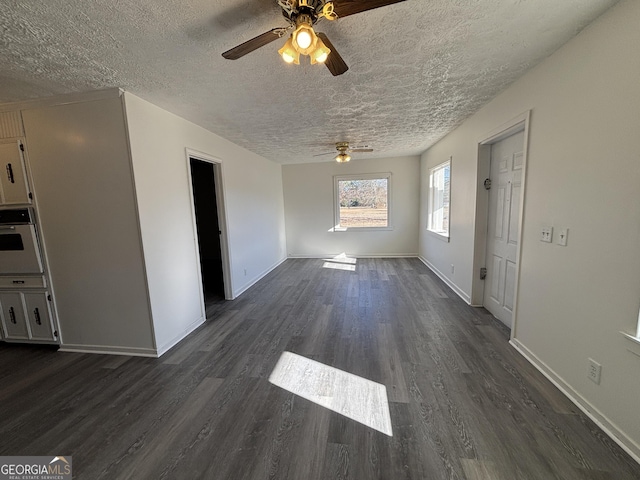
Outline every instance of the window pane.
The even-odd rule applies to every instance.
[[[430,200],[428,226],[429,230],[448,236],[449,231],[450,185],[450,163],[446,163],[431,170],[430,179]]]
[[[343,228],[366,227],[388,227],[388,178],[354,180],[338,180],[338,187],[339,205],[340,209],[339,226]]]

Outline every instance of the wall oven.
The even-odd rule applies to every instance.
[[[0,209],[0,275],[31,274],[43,274],[43,268],[33,215],[33,211],[29,208],[19,208],[15,209]]]

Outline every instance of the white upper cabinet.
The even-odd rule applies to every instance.
[[[27,204],[31,203],[26,175],[26,171],[23,153],[23,145],[21,141],[16,139],[0,141],[0,205],[4,205]]]

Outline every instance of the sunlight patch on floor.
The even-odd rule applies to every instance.
[[[357,259],[348,257],[345,252],[337,255],[332,258],[328,258],[324,259],[323,268],[335,269],[349,271],[355,271],[356,267]]]
[[[269,378],[271,383],[297,395],[392,437],[392,431],[386,387],[383,385],[290,352],[284,351]]]
[[[323,268],[335,269],[349,271],[355,271],[356,269],[355,265],[338,263],[330,262],[326,262],[323,264]]]

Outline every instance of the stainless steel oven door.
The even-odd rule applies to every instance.
[[[26,224],[24,225],[0,225],[0,275],[13,274],[35,274],[43,272],[43,268],[37,241],[34,224]]]

